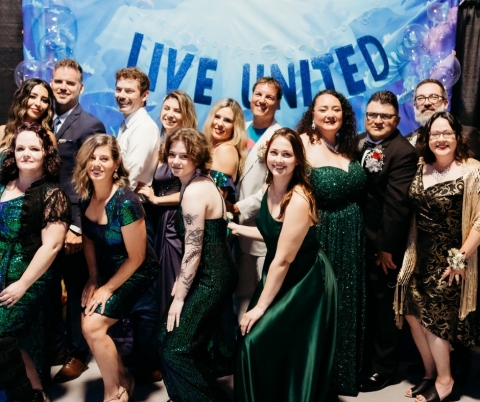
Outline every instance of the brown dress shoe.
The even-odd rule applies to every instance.
[[[66,359],[66,360],[63,366],[58,373],[54,376],[53,381],[55,383],[62,383],[70,381],[79,377],[88,367],[87,363],[75,357],[71,356]]]

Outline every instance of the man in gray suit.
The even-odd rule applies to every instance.
[[[274,120],[275,112],[279,107],[282,95],[282,88],[280,83],[272,77],[262,77],[254,84],[250,107],[253,114],[253,121],[247,122],[246,127],[249,137],[256,142],[250,151],[246,160],[242,175],[239,180],[237,188],[238,192],[238,200],[235,206],[235,212],[239,214],[239,224],[255,227],[255,220],[262,196],[261,190],[267,173],[267,167],[260,156],[265,150],[266,144],[270,139],[275,131],[282,127]],[[256,286],[261,277],[266,251],[265,243],[248,239],[244,237],[239,237],[238,244],[235,254],[239,272],[239,283],[235,295],[235,302],[239,321],[246,311]]]

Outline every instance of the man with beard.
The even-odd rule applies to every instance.
[[[436,112],[445,111],[448,106],[448,99],[446,90],[440,81],[431,78],[427,78],[419,83],[416,88],[414,94],[414,104],[415,120],[420,124],[419,128],[406,136],[410,143],[416,147],[417,151],[423,148],[425,144],[423,132],[426,124],[432,115]],[[480,160],[480,132],[476,128],[469,126],[463,126],[463,134],[474,159]]]

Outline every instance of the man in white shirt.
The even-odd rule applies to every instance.
[[[131,67],[122,69],[116,72],[115,98],[119,109],[125,118],[120,128],[117,138],[122,151],[123,161],[129,172],[130,187],[134,190],[140,182],[150,185],[153,179],[154,173],[158,163],[160,142],[160,131],[154,120],[149,116],[144,107],[149,94],[150,82],[148,76],[137,67]],[[150,353],[155,348],[155,334],[157,325],[160,318],[158,313],[155,280],[143,297],[135,304],[131,312],[130,317],[133,324],[134,338],[132,351],[125,365],[133,365],[131,372],[137,384],[155,382],[162,379],[155,354]]]
[[[238,200],[235,206],[235,212],[240,214],[239,219],[240,225],[255,226],[255,219],[260,206],[262,195],[262,187],[265,181],[267,170],[266,166],[259,155],[276,130],[282,127],[275,120],[275,112],[279,107],[283,91],[280,83],[272,77],[262,77],[254,85],[250,106],[254,120],[246,123],[247,134],[256,143],[249,152],[244,166],[243,173],[238,182]],[[260,280],[266,253],[266,247],[264,242],[251,240],[244,237],[238,237],[238,245],[235,254],[237,264],[239,271],[239,283],[235,295],[235,301],[239,322],[245,313],[256,286]]]
[[[117,71],[116,76],[115,98],[119,109],[125,118],[120,128],[117,138],[122,150],[124,164],[130,172],[130,186],[134,190],[140,181],[150,186],[158,161],[158,153],[160,145],[160,131],[154,120],[149,116],[144,107],[149,94],[149,88],[150,84],[148,76],[135,66]]]

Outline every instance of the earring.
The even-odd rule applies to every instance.
[[[120,179],[119,178],[118,173],[117,175],[117,170],[115,170],[113,175],[113,179],[116,180]]]
[[[315,132],[316,128],[315,123],[316,122],[312,121],[312,126],[311,124],[312,130],[313,131]]]

